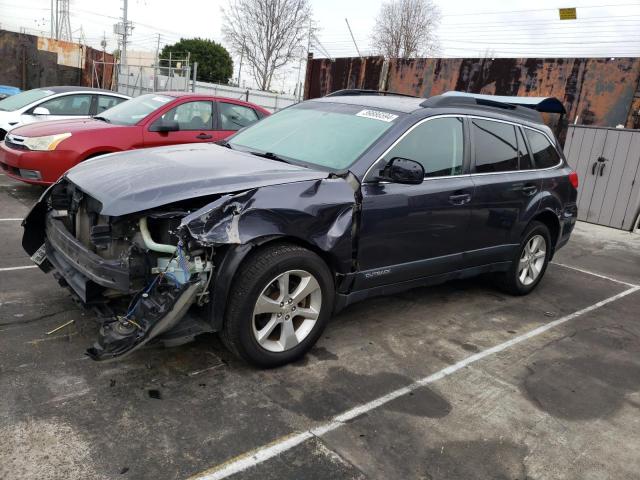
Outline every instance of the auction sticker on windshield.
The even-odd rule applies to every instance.
[[[373,119],[382,121],[387,122],[391,122],[397,118],[398,118],[398,115],[393,114],[386,112],[366,109],[361,111],[356,114],[356,116]]]

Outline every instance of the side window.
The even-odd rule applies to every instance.
[[[526,134],[530,144],[536,168],[540,169],[545,168],[549,168],[558,165],[560,158],[555,148],[549,141],[545,135],[530,129],[525,129]]]
[[[222,102],[218,103],[220,115],[220,130],[238,130],[252,124],[259,120],[258,116],[255,111],[251,108],[240,105]]]
[[[416,161],[423,165],[426,177],[448,176],[461,174],[463,169],[464,148],[463,123],[461,118],[437,118],[426,121],[416,127],[409,133],[384,156],[385,163],[395,157],[399,157]]]
[[[530,170],[534,168],[532,161],[523,136],[521,128],[516,128],[517,134],[518,150],[519,160],[520,158],[519,167],[520,170]]]
[[[518,171],[518,150],[515,127],[510,124],[485,120],[472,119],[473,131],[473,138],[475,150],[475,159],[476,171],[480,173]]]
[[[162,115],[155,123],[159,122],[163,123],[170,122],[177,122],[180,131],[199,130],[213,130],[213,111],[212,102],[206,101],[194,101],[181,104]]]
[[[48,109],[51,115],[79,115],[77,116],[89,115],[91,103],[91,94],[79,94],[77,95],[68,95],[56,98],[39,104],[38,107],[42,107]]]
[[[98,95],[97,108],[97,114],[100,114],[106,110],[115,106],[125,101],[125,98],[116,97],[104,95]]]

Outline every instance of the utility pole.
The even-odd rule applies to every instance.
[[[161,34],[158,33],[157,36],[157,41],[155,57],[155,62],[156,66],[159,66],[159,51],[161,38]]]
[[[123,24],[122,43],[121,64],[126,66],[127,60],[127,56],[126,52],[127,46],[127,40],[129,27],[128,16],[128,0],[123,0],[124,4],[123,11]]]
[[[51,0],[51,6],[50,27],[50,38],[54,39],[56,27],[55,26],[55,17],[56,13],[54,7],[54,0]]]
[[[311,40],[313,31],[312,21],[310,17],[309,21],[308,36],[308,40],[306,53],[307,63],[305,63],[305,67],[308,68],[308,62],[311,46]],[[298,101],[302,101],[303,95],[302,88],[298,88]],[[298,75],[297,83],[300,84],[300,76],[301,72],[302,58],[300,60]],[[306,82],[307,75],[305,72],[305,84]]]
[[[159,58],[159,52],[161,36],[158,32],[157,37],[157,41],[155,57],[154,68],[154,91],[155,93],[158,89],[158,76],[160,71]]]
[[[242,86],[241,85],[241,75],[243,59],[244,52],[245,46],[245,39],[243,36],[243,41],[241,51],[241,55],[239,64],[238,81],[237,79],[238,87]]]
[[[123,0],[123,5],[122,12],[123,10],[122,20],[116,24],[114,24],[114,33],[118,38],[118,48],[120,52],[120,62],[121,66],[126,66],[127,62],[127,52],[126,54],[128,37],[132,34],[133,26],[132,22],[128,20],[128,0]]]
[[[349,23],[347,18],[345,18],[345,23],[346,21],[347,26],[353,42],[359,57],[362,59],[362,56],[359,50],[355,39],[353,34]]]

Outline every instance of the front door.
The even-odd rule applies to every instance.
[[[213,101],[189,101],[181,104],[169,110],[154,120],[149,126],[144,135],[145,147],[151,147],[178,144],[212,142],[218,140],[217,133],[214,129],[214,118]],[[157,126],[170,123],[177,125],[178,130],[166,132],[156,131]]]
[[[395,184],[366,178],[362,188],[362,201],[361,224],[358,241],[358,260],[360,272],[356,279],[355,289],[361,289],[439,274],[459,269],[467,238],[470,215],[469,206],[473,196],[473,182],[465,173],[468,163],[463,119],[458,117],[437,117],[424,120],[408,131],[383,157],[373,168],[378,170],[395,157],[406,158],[420,162],[425,168],[425,181],[418,185]]]
[[[88,118],[90,114],[93,95],[88,93],[79,93],[77,94],[70,94],[57,97],[43,102],[32,108],[26,113],[22,115],[21,122],[23,124],[32,123],[36,121],[44,121],[80,118]],[[39,107],[47,110],[49,114],[33,114],[34,110]]]

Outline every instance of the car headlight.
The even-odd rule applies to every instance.
[[[60,134],[38,137],[24,137],[23,145],[31,150],[40,151],[50,151],[55,150],[59,143],[68,138],[73,134],[70,133],[64,133]]]

